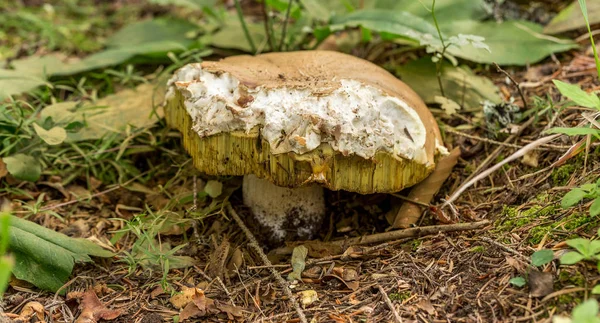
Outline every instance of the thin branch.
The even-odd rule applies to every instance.
[[[294,1],[290,0],[288,2],[288,6],[286,12],[286,14],[283,26],[282,31],[280,42],[278,50],[281,51],[282,51],[287,29],[287,27],[290,15],[292,3]]]
[[[393,314],[396,323],[403,323],[403,321],[401,317],[398,312],[397,312],[385,290],[382,286],[378,284],[377,287],[385,302]]]
[[[265,266],[269,267],[269,270],[288,298],[292,304],[296,311],[302,323],[308,323],[307,319],[295,296],[292,293],[288,285],[279,272],[273,268],[273,265],[267,257],[258,243],[254,236],[241,219],[237,213],[230,204],[227,204],[227,209],[228,213],[232,216],[238,225],[243,231],[250,242],[249,244],[260,257]]]
[[[498,64],[494,62],[494,64],[496,67],[498,72],[500,72],[506,75],[509,79],[516,87],[521,98],[523,102],[523,106],[526,111],[528,108],[527,102],[521,88],[519,83],[507,72],[501,68]]]
[[[237,13],[239,19],[244,32],[246,38],[250,46],[253,53],[257,52],[256,51],[256,47],[249,32],[248,28],[245,21],[240,3],[240,0],[234,0]]]
[[[274,51],[275,49],[275,40],[273,34],[271,18],[270,17],[267,10],[267,6],[266,1],[263,1],[262,6],[264,25],[266,36],[268,40],[270,51]]]
[[[537,147],[554,139],[562,134],[555,134],[549,136],[543,137],[525,146],[507,158],[496,164],[490,168],[476,176],[471,179],[471,180],[464,184],[456,191],[442,204],[441,208],[447,207],[452,203],[468,188],[474,184],[478,181],[488,176],[498,169],[502,167],[502,166],[523,156]]]

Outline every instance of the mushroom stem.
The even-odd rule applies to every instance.
[[[321,186],[313,184],[297,188],[288,188],[276,186],[266,179],[261,179],[254,175],[245,175],[243,181],[243,196],[244,204],[250,208],[258,223],[269,231],[269,236],[264,239],[272,243],[279,243],[285,240],[303,240],[312,239],[314,235],[321,225],[325,216],[325,208],[324,191]]]

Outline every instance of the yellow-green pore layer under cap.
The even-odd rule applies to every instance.
[[[308,60],[320,61],[320,68],[329,61],[329,68],[333,73],[349,63],[364,64],[369,69],[354,67],[365,72],[384,73],[383,77],[389,88],[389,77],[400,84],[403,96],[394,95],[409,102],[419,115],[427,132],[426,147],[427,162],[419,161],[393,154],[385,150],[378,150],[370,159],[337,151],[327,142],[321,142],[316,148],[304,153],[290,151],[282,153],[274,153],[270,143],[261,134],[261,125],[248,130],[236,130],[203,136],[199,135],[197,126],[186,108],[186,96],[176,87],[172,86],[165,105],[165,114],[168,124],[181,132],[185,149],[189,152],[197,169],[207,174],[237,176],[252,174],[269,180],[275,185],[293,188],[316,182],[331,190],[344,190],[363,194],[396,192],[424,180],[433,170],[438,157],[446,150],[438,145],[441,140],[437,124],[424,104],[413,91],[386,71],[371,63],[345,54],[321,51],[309,52],[275,53],[256,56],[242,56],[251,61],[262,56],[270,64],[280,59],[272,59],[274,55],[287,55],[282,61],[294,63],[294,55],[300,55],[300,62],[306,62],[306,55],[311,55]],[[247,95],[246,90],[259,88],[262,84],[247,84],[240,78],[239,88],[244,87],[242,95]],[[280,69],[275,77],[282,80],[293,79],[293,75],[288,75]],[[220,62],[202,62],[202,68],[211,63],[209,69],[214,69]],[[334,56],[334,60],[323,59],[322,55]],[[305,68],[303,73],[310,73],[310,68]],[[298,70],[302,71],[303,66],[297,66]],[[230,71],[220,71],[220,73],[230,73]],[[372,74],[369,78],[378,78]]]

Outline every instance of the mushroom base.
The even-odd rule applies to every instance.
[[[316,233],[322,225],[325,214],[325,208],[324,191],[322,187],[317,185],[310,185],[294,189],[279,187],[264,179],[259,178],[253,175],[246,175],[243,181],[243,196],[244,204],[250,208],[257,222],[267,233],[262,240],[270,244],[277,244],[289,240],[306,240],[314,238]]]

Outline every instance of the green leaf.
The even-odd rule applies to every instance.
[[[29,91],[43,85],[48,85],[45,78],[35,75],[25,73],[16,70],[12,70],[0,69],[0,102],[12,95],[14,95]]]
[[[574,238],[576,239],[571,239],[566,241],[566,244],[571,247],[574,248],[585,257],[587,258],[593,256],[593,255],[590,251],[590,249],[591,241],[587,239],[581,238]]]
[[[211,36],[209,41],[212,46],[220,48],[235,49],[241,50],[247,52],[251,52],[251,48],[245,35],[239,19],[234,16],[228,16],[224,19],[226,23],[215,33]],[[250,36],[255,44],[259,45],[259,48],[263,48],[266,44],[267,39],[265,33],[264,25],[261,23],[254,23],[246,21],[247,26]],[[274,38],[277,44],[277,37]],[[279,35],[277,32],[275,36]],[[263,47],[260,47],[262,43]]]
[[[586,301],[578,305],[573,309],[572,314],[572,318],[573,322],[580,323],[594,323],[600,321],[600,319],[597,317],[599,309],[598,308],[598,302],[593,298],[591,298]]]
[[[81,122],[86,126],[74,133],[67,133],[67,142],[75,142],[85,140],[98,139],[113,134],[125,134],[129,127],[139,128],[151,126],[157,122],[163,113],[163,109],[154,108],[163,101],[165,90],[164,86],[165,82],[160,82],[159,87],[152,84],[141,84],[134,90],[127,89],[99,100],[94,104],[80,105],[76,102],[62,102],[45,107],[40,114],[42,119],[51,118],[54,123],[67,124],[74,122]]]
[[[204,192],[210,196],[211,198],[215,198],[221,195],[222,193],[223,188],[223,184],[221,182],[214,180],[209,180],[206,184],[204,188]]]
[[[577,104],[584,107],[593,108],[600,110],[600,99],[596,94],[592,93],[588,93],[582,89],[577,85],[566,83],[559,80],[552,80],[562,95],[568,98]]]
[[[554,254],[552,250],[545,249],[534,252],[531,258],[532,265],[537,267],[540,266],[544,265],[551,262],[554,258]]]
[[[593,294],[600,294],[600,283],[599,285],[595,285],[591,292]]]
[[[556,34],[585,27],[586,25],[584,18],[578,4],[577,4],[576,0],[560,12],[548,23],[544,29],[544,32],[548,34]],[[594,1],[588,1],[587,5],[589,21],[590,24],[596,24],[600,22],[600,2]]]
[[[517,277],[515,277],[509,280],[509,283],[513,285],[518,287],[522,287],[526,285],[527,282],[526,281],[523,277],[519,276]]]
[[[7,256],[3,256],[1,257],[0,258],[0,297],[2,296],[8,285],[14,265],[14,259],[11,257]]]
[[[600,215],[600,197],[597,197],[594,201],[590,207],[590,214],[591,216],[595,216]]]
[[[101,257],[113,257],[113,253],[106,250],[88,240],[71,238],[65,235],[46,228],[29,221],[16,217],[12,217],[10,233],[11,240],[10,247],[15,259],[14,275],[19,279],[27,281],[44,290],[57,291],[66,281],[70,275],[75,263],[92,261],[89,255]]]
[[[291,262],[293,270],[287,277],[287,281],[301,280],[301,274],[305,267],[305,260],[308,254],[308,250],[305,246],[301,245],[294,248],[292,253]]]
[[[16,178],[21,180],[34,182],[38,180],[41,175],[41,166],[38,160],[31,156],[23,154],[15,154],[15,155],[3,158],[2,160],[6,165],[8,172]]]
[[[162,5],[173,5],[185,7],[197,10],[201,10],[206,7],[212,7],[216,4],[216,0],[149,0],[150,4],[151,3]]]
[[[36,123],[33,123],[33,127],[37,135],[45,142],[49,145],[56,145],[60,144],[65,141],[67,137],[67,133],[65,129],[60,127],[56,126],[49,130],[44,129]]]
[[[471,46],[462,46],[458,48],[449,48],[449,53],[458,57],[480,63],[496,63],[500,65],[523,65],[536,63],[553,53],[565,51],[577,47],[577,44],[572,41],[543,35],[541,26],[531,22],[520,20],[506,21],[499,23],[492,21],[481,22],[469,20],[457,22],[442,30],[447,35],[467,34],[479,36],[485,38],[483,42],[489,46],[490,52],[484,49]]]
[[[573,188],[573,189],[564,195],[561,201],[561,207],[564,208],[568,208],[573,206],[580,202],[587,194],[587,192],[579,188]]]
[[[330,28],[333,30],[340,30],[349,27],[357,27],[361,26],[380,33],[386,33],[400,36],[406,38],[419,41],[425,39],[426,35],[437,35],[437,31],[434,26],[425,20],[410,13],[405,11],[393,11],[381,9],[367,9],[363,10],[358,10],[344,15],[334,16],[331,20]]]
[[[467,109],[479,108],[482,102],[486,100],[495,103],[503,102],[502,101],[497,88],[492,81],[484,77],[477,76],[466,66],[455,67],[447,63],[443,65],[441,78],[445,93],[447,97],[461,105]],[[436,68],[430,57],[423,57],[423,58],[413,61],[396,69],[396,74],[406,83],[417,92],[426,103],[432,104],[436,103],[435,97],[441,95],[436,74]]]
[[[560,127],[555,127],[547,130],[546,133],[560,133],[565,134],[570,136],[585,135],[600,135],[600,130],[598,129],[579,127],[570,128]]]
[[[584,259],[583,255],[577,252],[567,252],[567,253],[563,255],[560,259],[560,263],[564,265],[572,265],[577,263]]]

